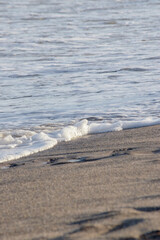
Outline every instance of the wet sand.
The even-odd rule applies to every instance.
[[[51,149],[16,161],[1,163],[0,167],[0,239],[26,240],[30,239],[34,240],[39,239],[58,240],[81,239],[133,240],[137,239],[142,240],[160,239],[160,126],[154,126],[100,134],[90,135],[68,142],[63,142]]]

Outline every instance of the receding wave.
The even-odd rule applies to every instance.
[[[81,137],[88,134],[93,134],[114,131],[119,131],[124,129],[140,127],[153,125],[160,124],[160,120],[156,120],[151,118],[147,118],[143,120],[135,121],[119,121],[114,123],[110,123],[107,121],[96,121],[97,119],[88,118],[90,121],[86,119],[81,120],[81,121],[74,125],[70,125],[63,128],[59,130],[54,130],[56,129],[50,127],[48,131],[44,127],[33,130],[17,130],[5,132],[0,132],[0,147],[1,153],[0,158],[0,162],[3,162],[19,158],[30,155],[34,153],[48,149],[54,147],[58,142],[65,141],[69,141],[76,138]]]

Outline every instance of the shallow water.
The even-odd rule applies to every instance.
[[[17,0],[6,1],[2,0],[0,4],[0,121],[0,146],[2,159],[10,159],[33,152],[40,150],[55,144],[57,140],[62,139],[61,132],[63,128],[84,119],[89,119],[89,127],[92,122],[102,124],[102,131],[106,131],[103,124],[111,124],[110,130],[115,130],[115,125],[120,129],[124,122],[143,123],[158,123],[160,115],[160,88],[159,84],[160,54],[159,50],[160,40],[159,32],[160,12],[160,1],[146,0],[139,1],[123,0],[117,0],[60,1],[52,0],[48,1],[38,0],[31,1]],[[54,138],[54,144],[48,144],[51,140],[46,140],[47,137]],[[42,134],[36,138],[36,146],[32,138],[36,134]]]

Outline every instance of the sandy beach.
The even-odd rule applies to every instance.
[[[160,239],[160,125],[148,127],[85,136],[81,138],[68,142],[61,142],[53,148],[37,154],[17,160],[0,164],[0,239],[15,240],[36,240],[40,239],[55,240],[84,239],[131,240],[137,239],[142,240]]]

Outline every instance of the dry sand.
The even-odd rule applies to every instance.
[[[0,164],[0,239],[26,240],[47,239],[51,240],[92,239],[115,239],[132,240],[139,239],[143,240],[160,239],[160,126],[148,127],[86,136],[82,138],[69,142],[63,142],[59,144],[52,149],[16,161]]]

